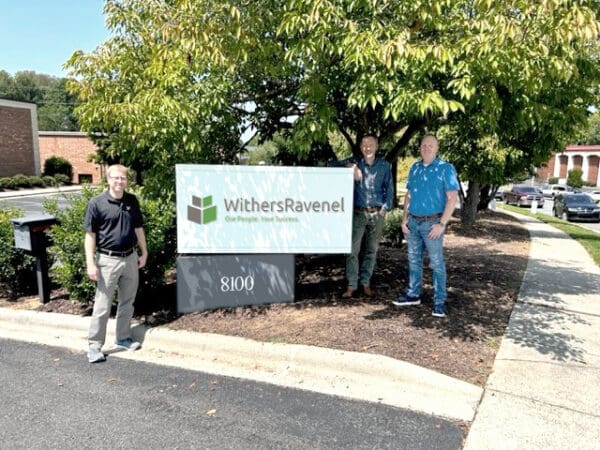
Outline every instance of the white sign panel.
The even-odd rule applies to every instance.
[[[177,245],[179,254],[212,253],[350,253],[353,203],[353,173],[351,168],[322,168],[262,166],[176,165],[177,207]]]

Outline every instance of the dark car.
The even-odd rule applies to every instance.
[[[533,201],[537,201],[538,206],[542,207],[544,203],[544,197],[539,189],[533,186],[525,185],[514,185],[509,191],[505,192],[504,197],[506,204],[513,204],[519,206],[532,206]]]
[[[581,193],[577,194],[560,194],[555,197],[553,207],[553,212],[554,216],[562,218],[569,221],[576,220],[597,222],[600,223],[600,206],[597,205],[589,195]]]

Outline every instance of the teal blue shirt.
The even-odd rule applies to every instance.
[[[436,159],[429,165],[425,166],[421,160],[413,164],[409,172],[407,187],[410,194],[410,202],[408,206],[409,213],[416,216],[426,216],[441,213],[444,211],[447,199],[446,193],[449,191],[459,191],[459,186],[456,171],[453,165],[436,157]]]

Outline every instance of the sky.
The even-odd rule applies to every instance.
[[[104,24],[103,8],[104,0],[0,0],[0,69],[12,75],[19,71],[29,70],[58,77],[67,77],[67,72],[61,67],[77,49],[87,53],[109,38],[109,33]]]

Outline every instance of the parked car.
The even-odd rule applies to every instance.
[[[565,185],[554,184],[550,184],[543,187],[542,190],[544,197],[554,198],[555,196],[556,195],[562,193],[567,192],[567,186]]]
[[[600,208],[589,195],[582,193],[575,193],[571,194],[560,194],[555,197],[553,207],[553,212],[554,216],[562,218],[568,221],[576,220],[589,221],[600,223]]]
[[[527,185],[516,185],[504,194],[506,204],[513,204],[519,206],[532,206],[533,201],[537,201],[538,206],[541,207],[544,205],[544,197],[538,188]]]
[[[587,194],[597,203],[600,203],[600,190],[592,190],[594,191],[590,191],[584,192]]]

